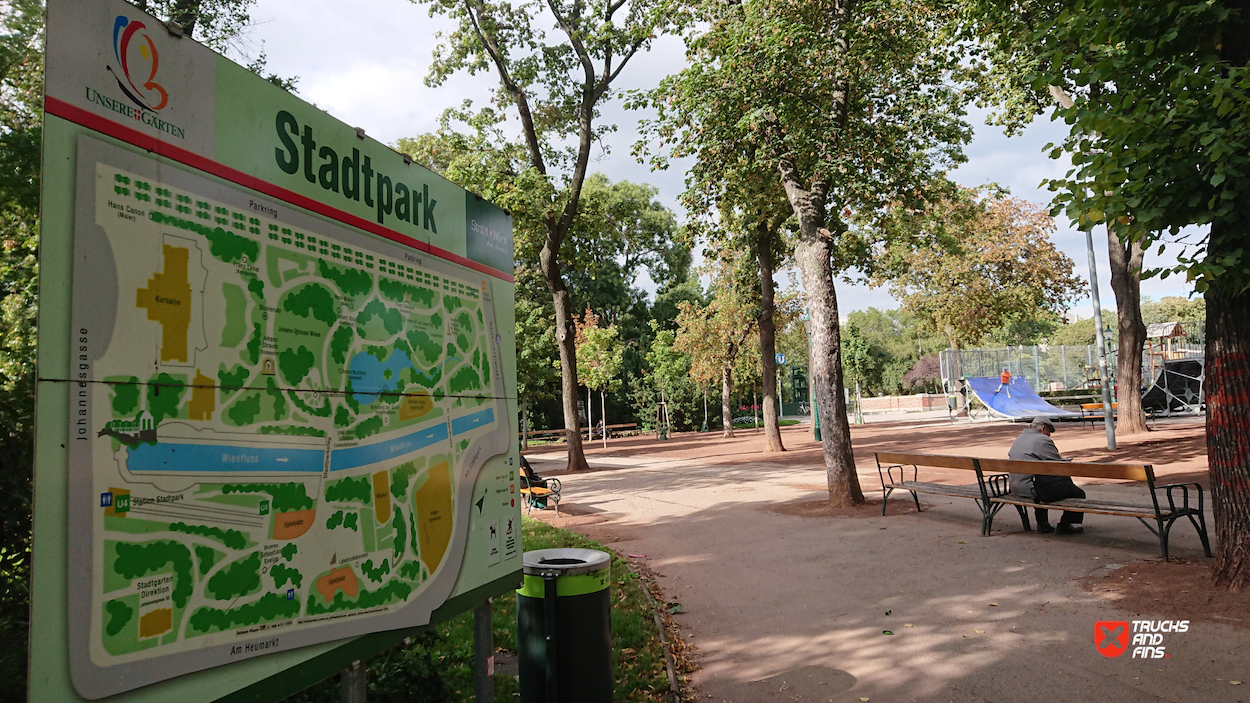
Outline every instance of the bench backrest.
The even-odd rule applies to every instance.
[[[1084,410],[1100,410],[1104,407],[1103,403],[1099,402],[1100,403],[1085,403],[1079,406]],[[1118,409],[1118,401],[1112,403],[1112,409]]]
[[[1153,482],[1154,478],[1152,465],[1068,462],[1022,461],[981,458],[979,462],[981,470],[987,473],[1008,473],[1059,476],[1068,476]]]
[[[879,466],[898,465],[910,465],[954,469],[977,470],[976,460],[971,457],[919,454],[911,454],[888,452],[876,452],[876,458]]]

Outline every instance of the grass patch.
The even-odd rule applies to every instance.
[[[732,426],[736,429],[754,429],[755,425],[753,421],[747,421],[745,422],[735,422]],[[785,427],[799,424],[799,420],[779,420],[779,427]],[[761,419],[759,427],[762,429],[764,425],[762,418]]]
[[[397,647],[374,657],[368,664],[368,700],[409,703],[473,702],[473,613],[462,614],[415,638],[410,645]],[[663,649],[642,582],[630,573],[624,561],[614,556],[611,568],[612,631],[614,655],[615,701],[663,701],[668,688]],[[524,517],[521,525],[524,550],[565,547],[610,550],[575,533],[564,530]],[[511,592],[493,600],[493,634],[495,649],[517,652],[516,594]],[[337,703],[340,698],[336,676],[287,699],[287,703]],[[515,677],[495,676],[496,702],[519,701],[519,688]]]

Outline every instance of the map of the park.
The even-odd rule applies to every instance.
[[[117,264],[80,273],[99,280],[89,289],[117,293],[111,330],[82,325],[82,341],[93,348],[90,439],[96,491],[93,658],[124,661],[223,643],[243,634],[316,627],[336,619],[382,614],[415,598],[446,562],[460,505],[457,492],[472,443],[500,426],[507,410],[495,392],[498,358],[489,286],[470,272],[418,255],[406,256],[335,227],[295,227],[274,208],[233,206],[101,163],[96,166],[95,217]]]

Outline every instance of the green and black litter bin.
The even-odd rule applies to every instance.
[[[613,680],[610,617],[610,554],[598,550],[557,548],[524,552],[524,585],[517,592],[520,702],[525,703],[610,703],[613,699]]]

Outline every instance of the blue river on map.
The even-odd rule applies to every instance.
[[[323,470],[325,451],[318,449],[282,449],[224,445],[160,443],[128,450],[127,466],[131,472],[158,472],[181,471],[201,473],[223,472],[292,473],[319,473]],[[377,443],[334,450],[331,455],[331,471],[347,470],[410,454],[448,439],[446,422]],[[493,407],[451,420],[452,435],[460,435],[495,422]]]

